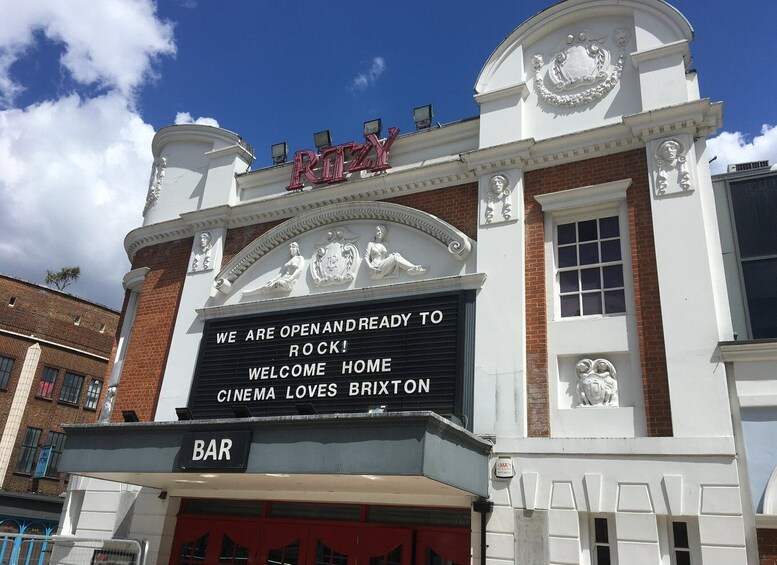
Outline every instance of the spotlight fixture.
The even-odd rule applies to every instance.
[[[299,415],[315,415],[318,413],[312,403],[299,403],[295,405],[295,406]]]
[[[271,154],[272,160],[274,165],[285,163],[287,161],[288,149],[286,141],[271,145]]]
[[[365,137],[371,134],[375,134],[379,139],[382,132],[382,120],[379,118],[374,120],[365,121],[363,127],[363,134]]]
[[[123,415],[124,422],[139,422],[139,418],[134,410],[126,410],[122,411],[122,417]]]
[[[330,147],[332,143],[331,132],[328,130],[324,130],[314,134],[314,146],[320,151]]]
[[[251,414],[250,409],[245,405],[237,405],[232,408],[232,411],[235,418],[250,418]]]
[[[413,117],[417,130],[428,129],[431,125],[433,117],[432,104],[418,107],[413,109]]]
[[[386,405],[382,405],[378,406],[369,407],[368,414],[382,414],[386,412]]]
[[[191,410],[187,407],[179,407],[175,409],[177,417],[179,421],[183,421],[192,420],[193,416]]]

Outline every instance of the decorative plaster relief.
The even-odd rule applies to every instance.
[[[655,188],[656,196],[689,192],[693,190],[690,173],[687,164],[687,151],[678,139],[667,139],[658,145],[655,155]]]
[[[629,37],[625,30],[617,30],[612,34],[611,41],[618,54],[616,63],[612,66],[610,49],[605,48],[606,37],[591,38],[585,31],[567,35],[565,46],[556,49],[547,66],[547,74],[555,92],[551,91],[545,84],[543,77],[544,60],[542,54],[535,54],[532,61],[535,72],[535,83],[538,94],[546,102],[557,107],[576,107],[589,104],[606,96],[617,84],[622,74],[626,55],[625,48]]]
[[[403,225],[425,234],[442,244],[453,257],[459,261],[465,261],[472,250],[473,242],[461,231],[431,214],[396,204],[384,202],[350,202],[323,207],[301,214],[268,231],[243,249],[221,270],[214,282],[214,286],[223,294],[230,294],[232,286],[251,266],[275,248],[313,229],[345,221],[373,220]],[[358,255],[355,255],[354,265],[358,266]],[[315,263],[310,264],[311,274]],[[315,268],[321,267],[320,262]]]
[[[367,245],[365,256],[365,261],[372,279],[380,279],[393,277],[397,277],[401,271],[405,271],[409,275],[420,275],[426,272],[426,269],[420,265],[413,264],[402,256],[399,252],[389,252],[385,244],[385,237],[388,229],[383,225],[377,225],[375,239]]]
[[[512,217],[512,207],[511,194],[514,189],[510,187],[509,178],[505,175],[501,173],[495,175],[490,179],[487,191],[487,202],[485,212],[485,224],[495,223],[494,216],[497,206],[501,207],[501,219],[496,220],[497,222],[510,220]]]
[[[191,268],[190,272],[209,271],[213,270],[212,259],[212,234],[208,231],[204,231],[200,233],[198,238],[195,238],[195,243],[192,253],[193,257],[191,263]]]
[[[605,359],[593,359],[584,358],[577,362],[576,369],[578,378],[577,389],[580,406],[586,407],[591,406],[619,406],[617,388],[616,371],[612,363]]]
[[[111,386],[107,388],[106,394],[98,419],[98,423],[105,424],[110,423],[117,393],[117,386]]]
[[[351,232],[346,228],[342,226],[327,231],[325,238],[317,243],[317,249],[311,261],[310,272],[315,286],[324,286],[348,284],[354,280],[359,261],[359,253],[354,243],[359,236]]]
[[[242,296],[249,296],[255,294],[282,292],[288,293],[292,291],[305,266],[305,260],[301,253],[297,242],[292,242],[289,246],[290,259],[281,267],[279,274],[257,289],[250,291],[244,292]]]
[[[145,216],[147,212],[158,200],[161,190],[161,186],[165,175],[166,163],[166,158],[161,156],[158,160],[157,158],[152,165],[151,173],[145,206],[142,215]]]

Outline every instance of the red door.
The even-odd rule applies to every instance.
[[[339,525],[273,522],[254,518],[230,518],[218,516],[181,517],[178,521],[169,565],[410,565],[413,551],[413,529],[358,523]],[[464,565],[469,562],[470,550],[469,531],[457,532],[439,530],[415,529],[416,565]]]
[[[183,517],[179,519],[172,547],[170,565],[254,565],[257,561],[258,532],[255,520],[247,520],[223,518],[207,520]]]

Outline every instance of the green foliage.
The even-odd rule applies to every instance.
[[[71,282],[75,282],[80,276],[80,266],[72,266],[70,267],[63,267],[58,272],[54,272],[48,269],[45,279],[46,284],[55,286],[59,290],[65,289]]]

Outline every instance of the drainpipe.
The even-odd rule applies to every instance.
[[[481,565],[486,565],[486,551],[487,547],[486,540],[486,531],[487,515],[491,513],[493,510],[494,503],[485,498],[481,498],[474,502],[473,503],[473,510],[481,515],[481,546],[480,550],[481,560]]]

